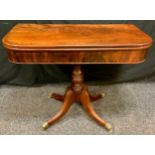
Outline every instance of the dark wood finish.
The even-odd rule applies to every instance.
[[[8,56],[10,61],[14,63],[35,64],[86,64],[92,63],[93,64],[104,64],[111,63],[116,64],[131,63],[139,63],[144,61],[148,50],[152,43],[152,39],[135,26],[131,24],[18,24],[3,38],[3,42],[4,46],[8,49]]]
[[[44,129],[51,125],[61,118],[63,115],[64,117],[64,114],[68,111],[70,107],[73,102],[74,98],[73,100],[73,91],[71,90],[67,90],[65,96],[64,94],[64,99],[63,104],[59,112],[49,120],[48,121],[47,123],[44,123],[48,125],[42,127],[44,127]],[[58,99],[57,97],[56,99]]]
[[[95,95],[97,96],[92,96],[89,92],[86,86],[84,85],[83,80],[83,73],[80,65],[75,65],[73,70],[72,77],[72,82],[70,87],[68,87],[64,96],[57,94],[53,93],[52,95],[51,93],[51,98],[53,98],[59,101],[62,101],[63,103],[63,104],[59,112],[55,115],[43,125],[44,129],[48,128],[51,125],[61,118],[68,110],[73,102],[81,102],[83,106],[91,117],[101,125],[103,126],[110,131],[112,130],[111,125],[105,121],[105,120],[100,117],[99,116],[94,110],[93,105],[92,107],[91,101],[95,101],[101,98],[102,96],[101,94]]]
[[[10,62],[20,64],[135,64],[143,62],[145,59],[147,54],[147,50],[143,50],[145,49],[141,50],[122,50],[115,51],[117,50],[111,51],[66,51],[52,51],[54,52],[44,51],[40,52],[36,51],[18,51],[8,50],[8,58]]]
[[[7,48],[20,50],[22,49],[26,50],[37,49],[35,50],[41,49],[46,50],[56,49],[65,50],[63,49],[77,48],[75,49],[84,48],[103,47],[108,49],[112,47],[116,48],[123,47],[121,48],[148,47],[152,42],[151,38],[144,33],[135,26],[131,24],[17,24],[7,35],[3,40],[4,43]]]
[[[71,86],[66,89],[65,95],[61,95],[54,93],[49,96],[64,103],[63,104],[59,112],[49,120],[43,125],[44,129],[48,127],[61,118],[69,109],[73,102],[80,102],[92,118],[107,129],[111,131],[111,125],[101,118],[97,114],[94,110],[91,102],[96,101],[102,97],[101,93],[94,96],[90,94],[87,88],[83,82],[83,73],[80,64],[134,64],[139,63],[144,61],[146,57],[148,49],[152,44],[152,39],[147,35],[135,26],[131,24],[17,24],[3,39],[3,43],[7,50],[9,62],[10,61],[14,63],[33,64],[74,64],[74,67],[72,75],[72,81]]]

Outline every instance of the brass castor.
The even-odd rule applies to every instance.
[[[72,82],[70,87],[67,87],[66,91],[64,95],[62,95],[55,93],[50,93],[49,96],[50,97],[62,102],[63,103],[59,111],[45,123],[43,125],[43,129],[47,129],[48,127],[52,125],[57,121],[62,118],[69,109],[73,102],[80,102],[83,106],[83,107],[90,116],[99,124],[110,132],[112,132],[112,126],[108,123],[96,113],[91,102],[97,101],[98,100],[105,96],[105,94],[103,93],[101,93],[93,95],[89,92],[88,87],[84,85],[83,80],[83,73],[80,65],[75,65],[72,74]]]
[[[49,93],[48,96],[48,98],[52,98],[52,93]]]
[[[48,122],[45,122],[42,126],[45,131],[49,126]]]
[[[106,128],[104,129],[107,129],[111,134],[112,132],[112,125],[108,123],[106,123],[104,127]]]
[[[106,96],[105,95],[105,93],[101,93],[102,97]]]

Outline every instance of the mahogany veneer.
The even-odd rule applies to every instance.
[[[147,50],[152,44],[152,39],[147,35],[132,24],[68,24],[17,24],[3,39],[3,45],[7,48],[8,56],[9,60],[14,63],[23,63],[30,64],[28,63],[51,64],[87,64],[91,63],[95,64],[112,63],[116,64],[125,63],[138,63],[144,61],[146,56]]]
[[[7,50],[8,56],[9,61],[14,63],[25,64],[74,64],[74,67],[72,75],[72,82],[71,86],[66,89],[65,95],[61,95],[53,93],[51,97],[63,102],[62,107],[58,113],[42,126],[45,128],[52,124],[63,116],[67,111],[71,105],[75,101],[80,101],[89,114],[100,124],[109,130],[111,130],[111,125],[104,120],[99,117],[94,110],[90,102],[100,99],[103,96],[100,94],[93,96],[90,94],[87,88],[83,83],[83,73],[81,69],[81,64],[134,64],[139,63],[144,61],[146,57],[148,49],[152,44],[152,39],[138,28],[131,24],[17,24],[3,39],[3,43]]]

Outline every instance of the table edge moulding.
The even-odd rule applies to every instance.
[[[140,63],[144,61],[147,55],[148,50],[151,46],[153,42],[152,38],[137,27],[132,24],[27,24],[17,24],[4,36],[2,40],[3,44],[6,49],[8,56],[8,60],[13,63],[22,64],[73,64],[72,80],[71,84],[66,90],[64,95],[53,93],[50,94],[50,97],[62,102],[63,102],[62,106],[59,112],[46,122],[43,125],[44,130],[61,118],[69,109],[73,102],[80,102],[91,117],[102,126],[103,126],[110,131],[112,131],[112,126],[108,122],[103,119],[95,112],[91,102],[95,101],[103,97],[105,93],[101,93],[94,95],[92,95],[83,81],[84,79],[83,72],[81,68],[81,64],[136,64]]]

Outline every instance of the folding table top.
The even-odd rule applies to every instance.
[[[130,24],[17,24],[4,36],[3,40],[3,44],[7,49],[8,57],[10,61],[14,63],[49,64],[103,64],[107,63],[111,64],[134,63],[139,63],[144,61],[147,53],[148,48],[152,45],[152,39],[146,34],[134,25]]]
[[[4,46],[10,49],[15,49],[20,50],[24,49],[28,50],[35,49],[59,49],[63,50],[73,48],[79,49],[101,48],[107,49],[114,48],[145,48],[151,45],[152,39],[147,35],[135,26],[131,24],[17,24],[3,39]]]

